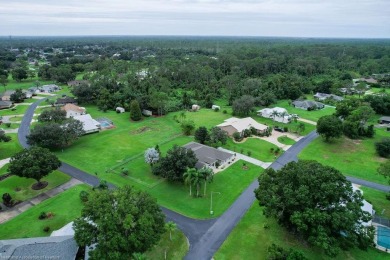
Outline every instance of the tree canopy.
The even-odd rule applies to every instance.
[[[275,217],[281,225],[285,226],[289,230],[303,238],[309,243],[323,249],[329,256],[335,256],[341,248],[345,249],[355,246],[365,249],[372,243],[373,235],[373,229],[364,227],[362,223],[371,220],[371,214],[361,209],[363,199],[360,192],[354,192],[351,184],[339,171],[332,167],[322,165],[314,161],[299,161],[289,163],[277,172],[270,167],[258,178],[259,186],[255,191],[256,197],[264,208],[264,214],[268,217]]]
[[[332,138],[338,138],[342,136],[343,132],[343,125],[341,120],[335,116],[333,115],[327,115],[329,116],[324,116],[319,119],[317,123],[317,131],[325,140],[327,142]]]
[[[155,199],[145,192],[139,192],[128,186],[124,186],[115,190],[95,190],[95,192],[91,193],[82,211],[81,217],[75,220],[73,225],[75,232],[75,240],[79,246],[84,246],[95,245],[94,249],[90,252],[90,259],[132,259],[133,253],[144,253],[159,241],[161,236],[165,231],[165,217],[162,212]]]
[[[52,153],[47,149],[39,147],[31,147],[20,152],[11,157],[9,166],[8,171],[12,174],[20,177],[31,178],[35,179],[38,183],[38,189],[40,185],[40,180],[47,175],[61,166],[61,163],[55,154]]]
[[[38,117],[38,121],[41,122],[51,122],[60,123],[66,120],[66,111],[58,108],[54,109],[52,109],[44,110]]]
[[[183,176],[187,169],[188,168],[194,168],[197,161],[195,154],[192,150],[182,147],[175,145],[167,153],[166,157],[161,157],[158,163],[152,166],[152,170],[153,174],[166,178],[171,181],[176,181],[183,182],[184,178]]]

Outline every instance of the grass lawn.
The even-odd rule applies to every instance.
[[[251,156],[249,156],[264,162],[271,162],[275,160],[275,156],[273,152],[272,154],[269,150],[273,148],[274,150],[278,148],[277,146],[271,143],[258,138],[248,138],[243,142],[239,143],[235,143],[231,138],[229,138],[226,145],[222,146],[225,148],[238,153],[242,153],[241,152],[242,149],[244,155],[248,155],[249,150],[251,152]]]
[[[158,244],[153,247],[152,249],[145,253],[147,259],[162,259],[179,260],[183,259],[187,252],[189,248],[186,237],[180,230],[176,229],[176,230],[172,232],[172,241],[170,238],[169,232],[164,233],[161,238]],[[166,253],[166,259],[165,256],[165,251]]]
[[[363,192],[363,195],[365,199],[366,200],[373,205],[375,212],[376,215],[381,216],[386,218],[390,218],[390,201],[386,199],[386,195],[387,193],[375,190],[375,189],[370,188],[361,186],[360,188]]]
[[[374,259],[378,260],[383,259],[388,259],[388,254],[371,248],[367,251],[363,251],[358,249],[353,249],[350,251],[343,251],[335,258],[326,257],[323,252],[316,248],[312,248],[301,242],[283,228],[277,224],[275,220],[270,218],[268,219],[264,216],[262,210],[256,201],[231,233],[214,256],[214,260],[224,260],[222,259],[237,260],[243,259],[248,260],[267,259],[267,248],[273,243],[281,246],[286,249],[291,248],[301,251],[309,259],[365,259],[369,260]],[[270,226],[266,230],[264,226],[265,222]]]
[[[58,171],[54,171],[54,172],[43,178],[42,181],[46,181],[49,183],[48,186],[43,189],[39,190],[33,190],[31,187],[36,181],[30,178],[23,178],[16,176],[11,176],[7,178],[0,182],[0,194],[9,193],[13,199],[23,201],[34,197],[42,193],[60,185],[70,180],[70,176],[69,176]],[[21,190],[17,191],[17,188]]]
[[[2,167],[0,169],[0,176],[5,174],[8,173],[8,167],[9,163],[6,164]]]
[[[29,106],[27,105],[18,105],[18,106],[7,109],[0,110],[0,116],[20,115],[24,115],[24,114],[27,110]]]
[[[330,115],[334,113],[335,112],[335,108],[329,107],[325,107],[324,109],[312,111],[307,111],[302,109],[296,108],[291,105],[288,104],[288,100],[281,100],[272,107],[281,107],[287,109],[288,113],[291,114],[298,114],[300,118],[302,118],[313,121],[317,122],[319,118],[326,115]]]
[[[5,239],[49,236],[53,230],[57,230],[81,215],[81,210],[83,206],[79,196],[80,191],[83,190],[89,191],[90,187],[84,184],[73,187],[66,191],[35,206],[12,219],[0,225],[0,239]],[[38,217],[41,212],[51,212],[55,215],[51,219],[39,220]],[[45,226],[50,226],[50,231],[47,233],[42,230]]]
[[[359,140],[353,140],[346,138],[340,138],[331,143],[325,143],[322,138],[318,138],[308,145],[299,155],[299,159],[316,160],[322,164],[331,166],[336,168],[346,175],[355,177],[383,184],[388,184],[387,180],[381,175],[377,174],[377,169],[379,166],[385,159],[378,156],[375,150],[374,143],[389,134],[383,129],[375,129],[376,133],[375,138],[370,138]]]
[[[8,158],[12,156],[18,152],[22,150],[22,148],[18,141],[17,134],[13,133],[9,134],[6,134],[6,135],[11,137],[12,138],[11,141],[7,142],[0,142],[0,160]]]
[[[295,140],[292,139],[286,136],[280,136],[279,138],[278,136],[278,140],[277,138],[278,142],[279,142],[286,145],[292,145],[296,143]]]
[[[12,118],[11,116],[8,120],[11,122],[20,122],[22,120],[23,116],[13,116]]]
[[[5,129],[3,130],[16,129],[20,127],[20,123],[11,123],[9,127],[4,124],[0,125],[0,129],[1,128]],[[18,120],[21,120],[21,117],[18,117]]]
[[[185,112],[186,118],[188,120],[193,120],[197,128],[201,126],[204,126],[208,128],[208,129],[224,122],[224,120],[229,119],[227,118],[233,117],[229,114],[225,114],[221,111],[216,112],[210,109],[205,108],[201,108],[199,111],[195,112]],[[173,119],[174,116],[177,116],[179,119],[182,112],[183,111],[178,111],[180,112],[176,112],[170,113],[166,116]]]

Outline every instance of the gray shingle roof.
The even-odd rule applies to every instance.
[[[0,259],[20,259],[37,258],[44,259],[52,257],[54,259],[67,259],[71,260],[75,259],[78,250],[78,246],[72,236],[60,236],[56,237],[44,237],[32,238],[18,239],[4,240],[0,241]]]
[[[196,166],[196,168],[201,168],[206,165],[208,164],[212,164],[218,161],[225,161],[232,157],[232,154],[219,150],[215,148],[204,145],[195,142],[191,142],[183,146],[186,147],[184,148],[190,149],[194,152],[198,160],[198,162]]]

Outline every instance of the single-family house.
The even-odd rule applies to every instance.
[[[101,124],[90,116],[92,115],[86,114],[85,115],[75,116],[74,119],[81,121],[83,125],[83,129],[85,133],[86,134],[90,133],[99,132],[101,128]]]
[[[57,99],[56,104],[56,105],[60,105],[73,104],[77,105],[77,100],[71,97],[65,97]]]
[[[116,107],[116,112],[119,113],[124,113],[125,111],[126,110],[122,107]]]
[[[38,87],[38,88],[41,93],[50,93],[58,91],[61,89],[60,87],[54,84],[48,84],[50,85],[45,85]]]
[[[220,106],[216,105],[212,105],[212,110],[220,110]]]
[[[152,116],[152,111],[144,109],[143,108],[142,113],[144,116]]]
[[[20,239],[0,240],[0,258],[5,260],[16,259],[48,259],[50,258],[75,260],[78,250],[78,246],[76,242],[72,236],[52,236],[50,237],[46,237],[24,238]]]
[[[87,80],[73,80],[68,82],[67,81],[67,85],[71,87],[74,87],[82,85],[90,85],[90,82]]]
[[[328,99],[332,99],[336,101],[341,101],[345,98],[332,94],[321,93],[317,92],[314,96],[315,99],[321,101],[327,100]]]
[[[278,122],[287,123],[291,121],[292,116],[288,114],[287,110],[285,108],[275,107],[273,108],[265,108],[257,111],[258,115],[263,117],[266,118],[270,118]]]
[[[6,101],[10,101],[11,94],[12,95],[15,91],[13,90],[9,90],[5,91],[3,94],[2,92],[1,99],[1,100]]]
[[[0,109],[4,109],[9,108],[12,106],[12,102],[10,101],[4,101],[0,100]]]
[[[253,118],[249,117],[240,119],[238,118],[233,117],[223,121],[225,122],[216,126],[227,132],[228,135],[231,136],[236,132],[239,132],[242,136],[244,132],[244,130],[253,128],[257,130],[258,133],[263,133],[267,130],[267,126],[257,122]]]
[[[195,104],[193,105],[192,106],[192,111],[196,111],[200,110],[200,106]]]
[[[301,101],[302,100],[297,100],[292,102],[292,105],[297,108],[310,111],[311,110],[323,109],[325,106],[324,104],[316,101],[309,100],[305,100]]]
[[[379,122],[381,124],[390,124],[390,116],[382,116],[384,117],[380,117]]]
[[[191,142],[183,146],[187,149],[191,149],[195,154],[198,161],[195,166],[198,169],[205,167],[208,167],[214,169],[220,167],[218,166],[223,166],[230,162],[234,160],[234,155],[232,154],[209,146],[194,142]]]
[[[68,118],[83,115],[86,113],[86,109],[82,107],[80,107],[76,105],[68,103],[68,104],[64,105],[66,106],[61,107],[61,109],[66,111],[66,117]]]

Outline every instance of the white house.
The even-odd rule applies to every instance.
[[[240,119],[238,118],[233,117],[223,121],[225,122],[216,126],[227,132],[228,135],[231,136],[236,132],[238,132],[242,135],[244,131],[244,130],[254,128],[256,129],[258,133],[263,133],[267,130],[268,126],[259,123],[250,117]]]
[[[66,111],[66,117],[69,118],[84,115],[86,114],[86,109],[82,107],[76,106],[78,105],[71,104],[69,103],[62,107],[61,108],[61,109]]]
[[[263,117],[266,118],[270,118],[278,122],[286,123],[290,122],[292,117],[288,113],[286,109],[278,107],[274,107],[276,108],[265,108],[257,111],[258,115]]]
[[[87,114],[84,115],[76,116],[75,115],[74,119],[81,121],[83,125],[83,130],[84,130],[86,134],[96,132],[100,132],[98,131],[102,128],[101,127],[100,123],[92,118],[91,115]]]

